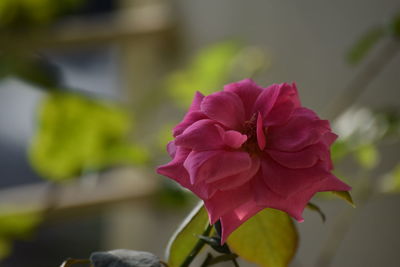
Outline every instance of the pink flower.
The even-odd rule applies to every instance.
[[[222,243],[237,228],[248,219],[264,208],[272,208],[284,211],[300,222],[303,222],[302,213],[308,202],[316,192],[327,191],[347,191],[352,189],[333,175],[329,148],[338,136],[331,132],[329,121],[320,119],[312,110],[302,107],[295,84],[274,84],[266,88],[262,88],[248,78],[242,81],[226,85],[222,91],[205,96],[197,92],[189,110],[181,122],[174,129],[173,134],[176,139],[168,144],[167,149],[172,159],[169,163],[158,168],[158,173],[169,177],[193,192],[204,201],[212,225],[220,219],[222,227]]]

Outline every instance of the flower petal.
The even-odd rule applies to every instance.
[[[210,187],[214,188],[218,188],[218,190],[222,191],[231,190],[235,188],[239,187],[251,180],[253,177],[258,171],[260,167],[260,159],[257,157],[251,157],[251,164],[249,168],[244,171],[239,173],[232,176],[225,177],[217,181],[209,182],[208,183]]]
[[[201,104],[201,110],[210,118],[219,122],[229,128],[234,130],[238,130],[242,129],[245,117],[244,109],[243,104],[240,98],[234,93],[230,92],[223,91],[221,92],[217,92],[205,97]]]
[[[200,105],[204,98],[204,95],[197,91],[195,94],[194,98],[188,112],[187,113],[184,117],[182,121],[174,128],[173,135],[175,137],[180,134],[189,126],[193,123],[198,120],[207,118],[200,110]]]
[[[224,87],[224,91],[232,92],[238,95],[241,100],[242,100],[245,112],[245,120],[249,120],[253,114],[252,115],[252,110],[255,102],[256,100],[263,90],[261,87],[256,84],[253,80],[249,79],[244,79],[244,80],[226,85]]]
[[[174,158],[176,153],[176,146],[174,141],[170,141],[167,145],[167,151],[171,158]]]
[[[279,124],[284,124],[288,120],[294,109],[300,107],[300,101],[298,95],[297,89],[295,84],[290,85],[286,83],[280,84],[275,84],[265,89],[263,93],[259,97],[256,102],[255,107],[255,111],[260,111],[264,120],[264,126],[269,126]]]
[[[223,148],[224,143],[219,130],[215,124],[214,120],[204,119],[198,121],[194,123],[185,130],[182,134],[178,135],[175,139],[175,145],[181,146],[192,149],[198,151],[210,150],[219,149]]]
[[[204,203],[209,215],[210,223],[213,224],[218,220],[225,214],[234,210],[243,204],[253,199],[253,195],[250,184],[246,184],[240,188],[236,188],[228,191],[218,191],[209,199],[204,201]]]
[[[325,133],[330,131],[329,124],[327,121],[318,119],[313,111],[304,108],[299,108],[294,111],[293,115],[285,125],[273,126],[268,127],[267,148],[270,148],[274,150],[287,151],[299,151],[310,145],[317,143]]]
[[[287,152],[272,150],[266,150],[267,153],[277,162],[283,166],[289,168],[293,169],[304,168],[308,168],[313,166],[320,160],[329,160],[328,150],[325,144],[321,143],[317,143],[309,146],[304,149],[300,151],[292,152]]]
[[[291,195],[287,197],[277,194],[272,190],[268,186],[264,181],[262,175],[258,175],[253,181],[253,187],[255,191],[255,196],[257,204],[263,206],[278,209],[286,212],[301,223],[304,220],[302,216],[303,211],[305,207],[310,200],[316,192],[333,191],[349,191],[351,188],[333,175],[329,175],[317,182],[311,185],[307,188],[301,191]]]
[[[166,164],[158,167],[156,171],[157,171],[157,173],[168,177],[176,181],[184,187],[189,188],[190,184],[189,175],[186,169],[184,168],[183,163],[189,154],[191,150],[185,148],[177,147],[173,160]]]
[[[258,97],[253,108],[253,114],[256,112],[260,112],[263,118],[265,118],[273,107],[279,95],[281,86],[278,84],[274,84],[264,89],[260,95]]]
[[[264,150],[264,149],[266,145],[266,136],[265,138],[263,123],[262,118],[260,112],[258,113],[257,122],[257,126],[256,130],[258,146],[259,146],[260,150]]]
[[[222,230],[221,243],[224,244],[228,236],[242,224],[260,211],[264,209],[264,207],[259,206],[253,201],[249,201],[243,204],[234,210],[225,214],[220,218]]]
[[[316,164],[309,168],[295,169],[287,168],[281,165],[274,161],[271,157],[265,155],[261,162],[261,166],[262,172],[261,174],[264,181],[269,188],[276,193],[282,196],[287,197],[297,192],[300,192],[314,184],[331,175],[322,161],[318,161]]]
[[[201,181],[213,182],[219,179],[237,174],[247,169],[251,166],[251,160],[249,156],[246,152],[241,152],[217,150],[212,151],[191,151],[184,163],[184,166],[189,173],[191,184],[196,184]]]
[[[245,143],[247,139],[247,136],[242,134],[239,132],[234,130],[230,130],[226,131],[221,127],[217,125],[218,128],[222,137],[223,141],[225,145],[231,148],[237,149],[241,147],[243,143]]]
[[[197,111],[193,112],[187,113],[183,120],[173,129],[173,136],[176,137],[179,135],[186,129],[191,125],[196,122],[200,120],[206,119],[208,118],[203,112],[199,111]]]

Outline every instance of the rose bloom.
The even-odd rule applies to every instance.
[[[172,159],[169,163],[158,168],[158,173],[169,177],[193,192],[204,201],[212,225],[220,219],[222,230],[222,244],[227,237],[244,222],[264,208],[274,208],[285,212],[300,222],[303,222],[302,213],[308,202],[316,192],[327,191],[347,191],[352,189],[332,174],[332,165],[329,148],[338,136],[332,132],[328,120],[322,120],[311,110],[301,106],[296,86],[295,84],[274,84],[264,89],[250,79],[246,79],[225,86],[223,91],[204,96],[197,91],[189,111],[173,131],[174,140],[167,145],[167,149]]]

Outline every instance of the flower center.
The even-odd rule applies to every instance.
[[[246,151],[251,154],[259,154],[261,151],[258,145],[257,136],[257,115],[255,112],[250,119],[251,120],[245,121],[243,135],[244,133],[247,137],[247,141],[242,145],[242,148]]]

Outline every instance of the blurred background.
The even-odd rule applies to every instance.
[[[164,147],[171,138],[171,129],[182,118],[196,90],[206,94],[222,89],[223,84],[250,77],[264,87],[272,83],[297,82],[303,105],[313,109],[324,118],[332,120],[334,130],[341,136],[332,150],[338,176],[353,186],[352,195],[358,208],[353,209],[343,202],[322,194],[314,199],[328,218],[325,223],[312,211],[305,211],[305,223],[297,224],[300,234],[300,248],[291,266],[398,266],[398,251],[400,247],[400,194],[400,138],[400,52],[400,3],[396,0],[317,1],[313,0],[288,1],[190,0],[0,0],[0,265],[8,267],[21,266],[59,266],[65,258],[86,258],[94,251],[121,248],[150,251],[164,258],[164,249],[174,230],[197,200],[172,182],[155,174],[155,166],[169,161]]]

